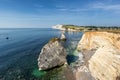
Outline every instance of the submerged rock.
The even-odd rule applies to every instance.
[[[45,70],[53,68],[57,66],[59,66],[63,65],[66,61],[66,55],[67,55],[65,50],[61,43],[60,42],[59,38],[54,38],[50,40],[50,42],[45,45],[42,49],[38,59],[38,64],[39,70]]]
[[[9,38],[10,37],[6,37],[7,41]]]

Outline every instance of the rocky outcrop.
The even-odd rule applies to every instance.
[[[91,50],[96,49],[95,53],[92,55],[88,61],[88,68],[91,73],[92,76],[97,80],[120,80],[120,35],[119,33],[105,32],[86,32],[83,36],[79,44],[78,45],[78,49],[79,51],[84,50]],[[86,56],[88,55],[83,55]],[[89,53],[88,54],[89,56]]]
[[[66,40],[66,38],[64,34],[62,32],[60,40],[61,39],[62,40]]]
[[[51,39],[51,41],[45,45],[42,49],[38,59],[38,62],[39,70],[45,70],[50,69],[54,67],[63,65],[66,61],[66,55],[67,55],[65,50],[61,43],[60,42],[58,38],[53,38],[55,39]]]

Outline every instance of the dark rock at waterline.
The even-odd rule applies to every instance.
[[[46,70],[50,69],[54,67],[63,65],[66,61],[66,56],[67,56],[66,52],[64,48],[60,42],[58,38],[53,38],[55,39],[51,39],[51,41],[45,45],[42,49],[38,59],[38,64],[39,70]]]
[[[6,37],[7,41],[9,38],[10,37]]]

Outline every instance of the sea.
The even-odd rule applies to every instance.
[[[67,60],[69,64],[75,61],[77,59],[72,56],[72,55],[76,54],[76,49],[77,45],[80,40],[83,33],[81,32],[65,32],[58,30],[50,28],[1,28],[0,31],[0,80],[67,80],[64,75],[68,73],[65,73],[63,68],[61,67],[56,68],[51,70],[45,71],[39,71],[38,68],[37,60],[43,46],[48,43],[50,39],[56,37],[60,37],[62,33],[64,33],[67,39],[64,46],[67,52],[68,58],[67,56]]]

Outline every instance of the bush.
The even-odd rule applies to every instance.
[[[57,38],[53,38],[49,41],[52,42],[59,41],[61,39]]]

